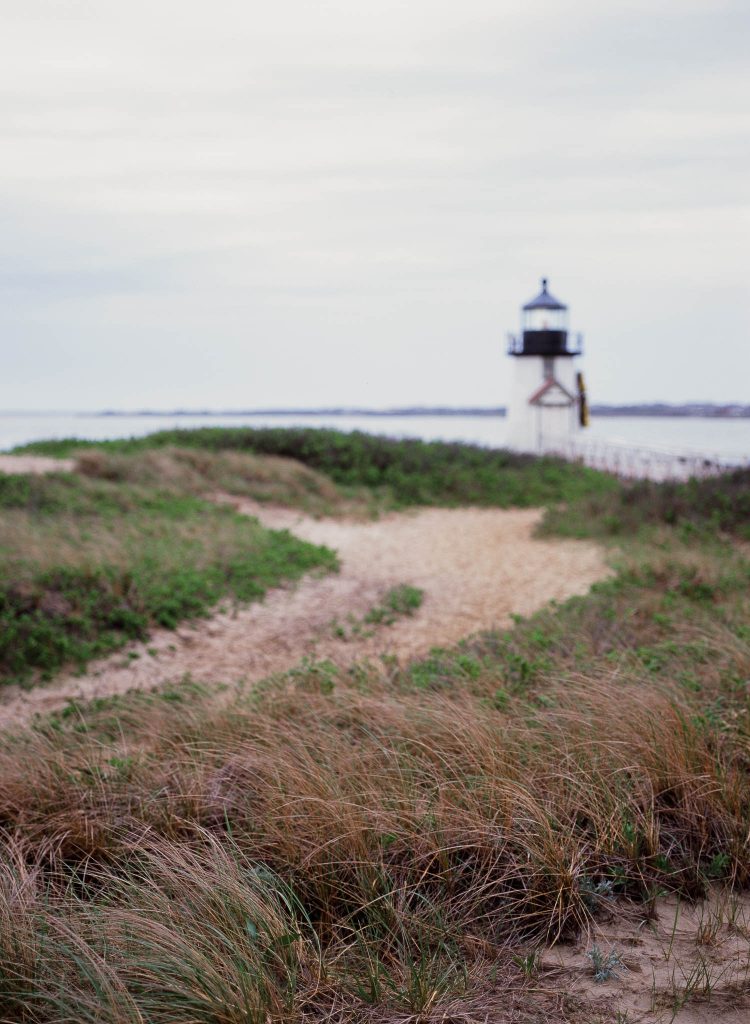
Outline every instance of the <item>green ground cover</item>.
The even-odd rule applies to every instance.
[[[532,507],[617,490],[617,486],[610,476],[554,458],[539,458],[475,446],[413,440],[395,440],[359,432],[347,433],[324,429],[300,428],[210,428],[164,431],[142,438],[82,444],[105,452],[131,454],[166,447],[192,448],[218,453],[231,451],[291,458],[329,477],[337,485],[352,488],[368,487],[382,501],[398,507],[413,505],[475,505]],[[61,457],[81,450],[82,442],[71,439],[30,444],[21,451]]]
[[[615,538],[633,536],[643,529],[659,525],[675,527],[686,540],[695,537],[699,544],[702,536],[730,535],[746,540],[750,539],[750,470],[742,469],[703,479],[692,479],[686,482],[665,482],[635,481],[590,494],[548,516],[545,528],[551,534],[578,537]]]
[[[336,566],[335,554],[282,532],[265,530],[255,521],[173,487],[94,479],[72,473],[40,477],[0,475],[0,681],[19,681],[39,672],[46,676],[65,665],[83,666],[88,660],[136,639],[144,639],[154,624],[174,628],[181,620],[207,614],[222,598],[243,603],[263,596],[267,588],[316,568],[330,570]]]

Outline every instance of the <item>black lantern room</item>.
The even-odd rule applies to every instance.
[[[511,335],[509,339],[509,353],[516,356],[575,356],[581,354],[582,335],[577,335],[574,343],[569,338],[566,306],[549,293],[547,278],[541,278],[542,290],[537,296],[522,307],[522,331],[520,339]]]

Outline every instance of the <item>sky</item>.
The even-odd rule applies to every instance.
[[[584,333],[584,369],[592,402],[750,402],[750,60],[750,4],[741,0],[341,0],[0,0],[0,409],[215,409],[433,404],[495,406],[508,398],[512,360],[505,353],[507,332],[518,330],[520,305],[536,293],[541,275],[570,307],[571,328]]]

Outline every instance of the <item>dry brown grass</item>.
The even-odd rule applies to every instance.
[[[327,477],[290,458],[249,454],[234,451],[212,452],[196,449],[167,447],[125,455],[94,448],[81,451],[76,460],[76,471],[88,477],[122,483],[164,487],[200,496],[215,491],[249,497],[260,502],[278,504],[301,509],[313,515],[329,515],[342,510],[366,510],[371,504],[371,496],[347,496]]]
[[[607,881],[619,896],[648,901],[659,886],[697,895],[706,865],[717,855],[727,858],[735,884],[748,881],[747,835],[750,819],[743,754],[695,720],[689,703],[668,687],[623,686],[618,679],[586,679],[549,693],[546,707],[515,700],[501,713],[467,696],[393,694],[375,672],[365,693],[326,686],[326,675],[309,671],[260,695],[214,711],[206,695],[184,705],[155,696],[136,713],[119,715],[120,738],[104,739],[106,708],[89,718],[90,732],[38,732],[6,744],[0,769],[0,819],[5,824],[7,858],[18,863],[6,884],[5,967],[35,995],[33,1020],[55,1020],[51,991],[83,1020],[227,1020],[304,1019],[305,1006],[348,1007],[349,1019],[387,1011],[430,1021],[457,997],[468,998],[492,968],[522,990],[528,981],[507,950],[573,935],[597,913],[596,885]]]
[[[576,1001],[522,974],[507,953],[475,956],[471,971],[459,967],[446,947],[425,955],[408,942],[395,938],[390,954],[376,961],[364,959],[359,966],[368,977],[360,993],[351,984],[352,961],[324,954],[313,938],[311,923],[290,890],[269,871],[248,860],[226,840],[221,845],[207,832],[195,831],[192,844],[140,838],[133,842],[129,874],[96,868],[74,883],[36,863],[29,867],[28,852],[15,845],[0,868],[0,899],[12,906],[12,920],[0,919],[0,1013],[8,1021],[159,1022],[183,1021],[229,1024],[291,1020],[342,1022],[408,1021],[480,1023],[494,1010],[492,1019],[537,1024],[554,1021],[601,1021]]]

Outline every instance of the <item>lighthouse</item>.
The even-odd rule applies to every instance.
[[[542,278],[540,293],[521,308],[521,336],[509,335],[508,353],[512,358],[513,365],[510,398],[507,413],[507,445],[514,450],[536,453],[563,449],[587,422],[587,409],[582,375],[576,367],[575,358],[582,354],[582,335],[578,334],[573,340],[568,333],[568,307],[549,293],[547,278]]]

